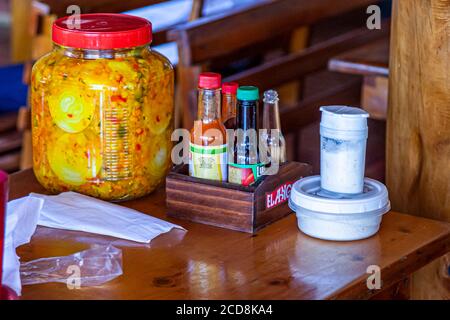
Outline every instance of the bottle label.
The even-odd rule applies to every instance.
[[[205,179],[223,181],[227,181],[228,178],[227,173],[228,156],[226,144],[218,146],[203,146],[190,143],[189,162],[189,175],[195,177]]]
[[[244,186],[248,186],[252,184],[257,181],[262,176],[265,167],[263,163],[253,164],[246,165],[240,164],[229,163],[228,170],[229,182],[242,185]]]

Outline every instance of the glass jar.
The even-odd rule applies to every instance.
[[[174,78],[173,68],[167,58],[150,49],[152,34],[150,22],[141,18],[120,14],[83,14],[78,22],[72,17],[61,18],[53,24],[53,34],[54,50],[36,62],[32,70],[31,93],[33,151],[33,168],[38,181],[49,191],[55,193],[71,190],[106,200],[118,201],[140,197],[152,192],[164,179],[171,164],[170,157],[172,147]]]

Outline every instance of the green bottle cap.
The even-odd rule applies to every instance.
[[[259,100],[259,90],[257,87],[253,86],[242,86],[238,88],[237,93],[237,99],[239,100],[248,101]]]

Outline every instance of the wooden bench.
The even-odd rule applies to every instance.
[[[383,38],[375,41],[371,41],[357,48],[345,52],[330,59],[328,66],[330,70],[343,73],[363,76],[364,82],[361,91],[362,98],[361,105],[370,114],[371,118],[385,121],[387,117],[388,95],[389,56],[389,33]]]
[[[22,143],[22,134],[16,130],[17,118],[17,113],[13,112],[0,116],[0,169],[8,172],[12,172],[17,171],[20,167],[20,162],[21,154],[20,150]]]
[[[190,23],[180,26],[169,32],[169,39],[177,41],[179,53],[178,79],[180,87],[180,104],[183,111],[183,127],[191,128],[196,113],[188,107],[189,93],[196,88],[196,83],[200,72],[211,68],[211,63],[220,60],[228,63],[239,58],[254,56],[259,53],[263,53],[286,44],[283,40],[297,28],[310,25],[321,20],[358,8],[366,6],[374,2],[361,0],[343,1],[319,0],[315,1],[303,0],[286,0],[270,1],[266,0],[263,6],[252,7],[242,11],[224,16],[202,18]]]
[[[370,41],[356,48],[352,48],[345,52],[331,58],[328,65],[329,70],[346,74],[362,76],[363,80],[361,87],[361,99],[360,106],[370,114],[371,135],[378,135],[377,143],[372,150],[380,155],[375,161],[369,164],[368,171],[374,174],[380,180],[384,181],[385,177],[385,155],[386,143],[385,139],[386,123],[388,104],[389,46],[389,41],[390,29],[382,38]],[[384,26],[381,28],[388,28],[390,26]]]
[[[295,80],[319,70],[326,68],[329,59],[337,54],[360,46],[368,41],[374,41],[385,37],[388,32],[385,28],[379,31],[371,31],[364,28],[353,30],[307,48],[297,53],[278,58],[264,64],[233,75],[224,79],[224,81],[235,81],[242,85],[254,85],[259,87],[262,91],[279,86],[290,81]],[[302,128],[318,120],[320,116],[319,107],[328,104],[358,104],[361,81],[357,79],[350,79],[330,88],[323,87],[315,94],[302,99],[295,104],[287,106],[282,105],[280,109],[280,115],[283,133],[296,135]],[[195,91],[191,91],[190,96],[190,112],[195,112],[197,107]],[[298,160],[296,144],[295,142],[293,160]]]
[[[243,85],[256,85],[262,90],[266,90],[322,69],[326,67],[330,58],[341,52],[344,52],[351,48],[355,48],[366,42],[380,39],[385,37],[388,32],[386,28],[379,31],[372,31],[365,29],[358,29],[346,33],[305,49],[301,52],[285,56],[274,60],[265,64],[228,77],[223,81],[235,81]],[[283,126],[283,130],[287,132],[293,132],[317,119],[317,112],[318,108],[326,97],[331,97],[339,94],[356,83],[351,80],[347,83],[343,83],[341,87],[331,88],[323,93],[319,93],[307,103],[301,101],[295,106],[286,109],[282,107],[281,119]],[[315,108],[307,108],[308,105],[315,105]],[[304,110],[296,114],[296,110]]]
[[[75,1],[67,0],[39,0],[42,2],[50,6],[51,12],[59,17],[66,16],[67,14],[67,7],[74,4],[78,5],[81,9],[81,13],[93,13],[104,12],[119,13],[135,9],[162,3],[169,0],[128,0],[124,1],[110,0],[79,0]],[[202,16],[202,11],[204,4],[204,0],[193,0],[191,12],[189,18],[189,22]],[[153,36],[153,45],[163,44],[167,42],[167,32],[174,26],[169,26],[171,27],[155,32]]]

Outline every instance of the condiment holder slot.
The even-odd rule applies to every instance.
[[[312,168],[309,164],[294,162],[287,162],[281,165],[277,174],[263,177],[252,186],[243,186],[235,184],[201,179],[189,176],[188,165],[175,166],[166,178],[166,201],[168,209],[168,215],[172,217],[234,230],[250,233],[254,233],[266,226],[292,213],[288,205],[289,196],[292,185],[299,179],[312,174]]]

